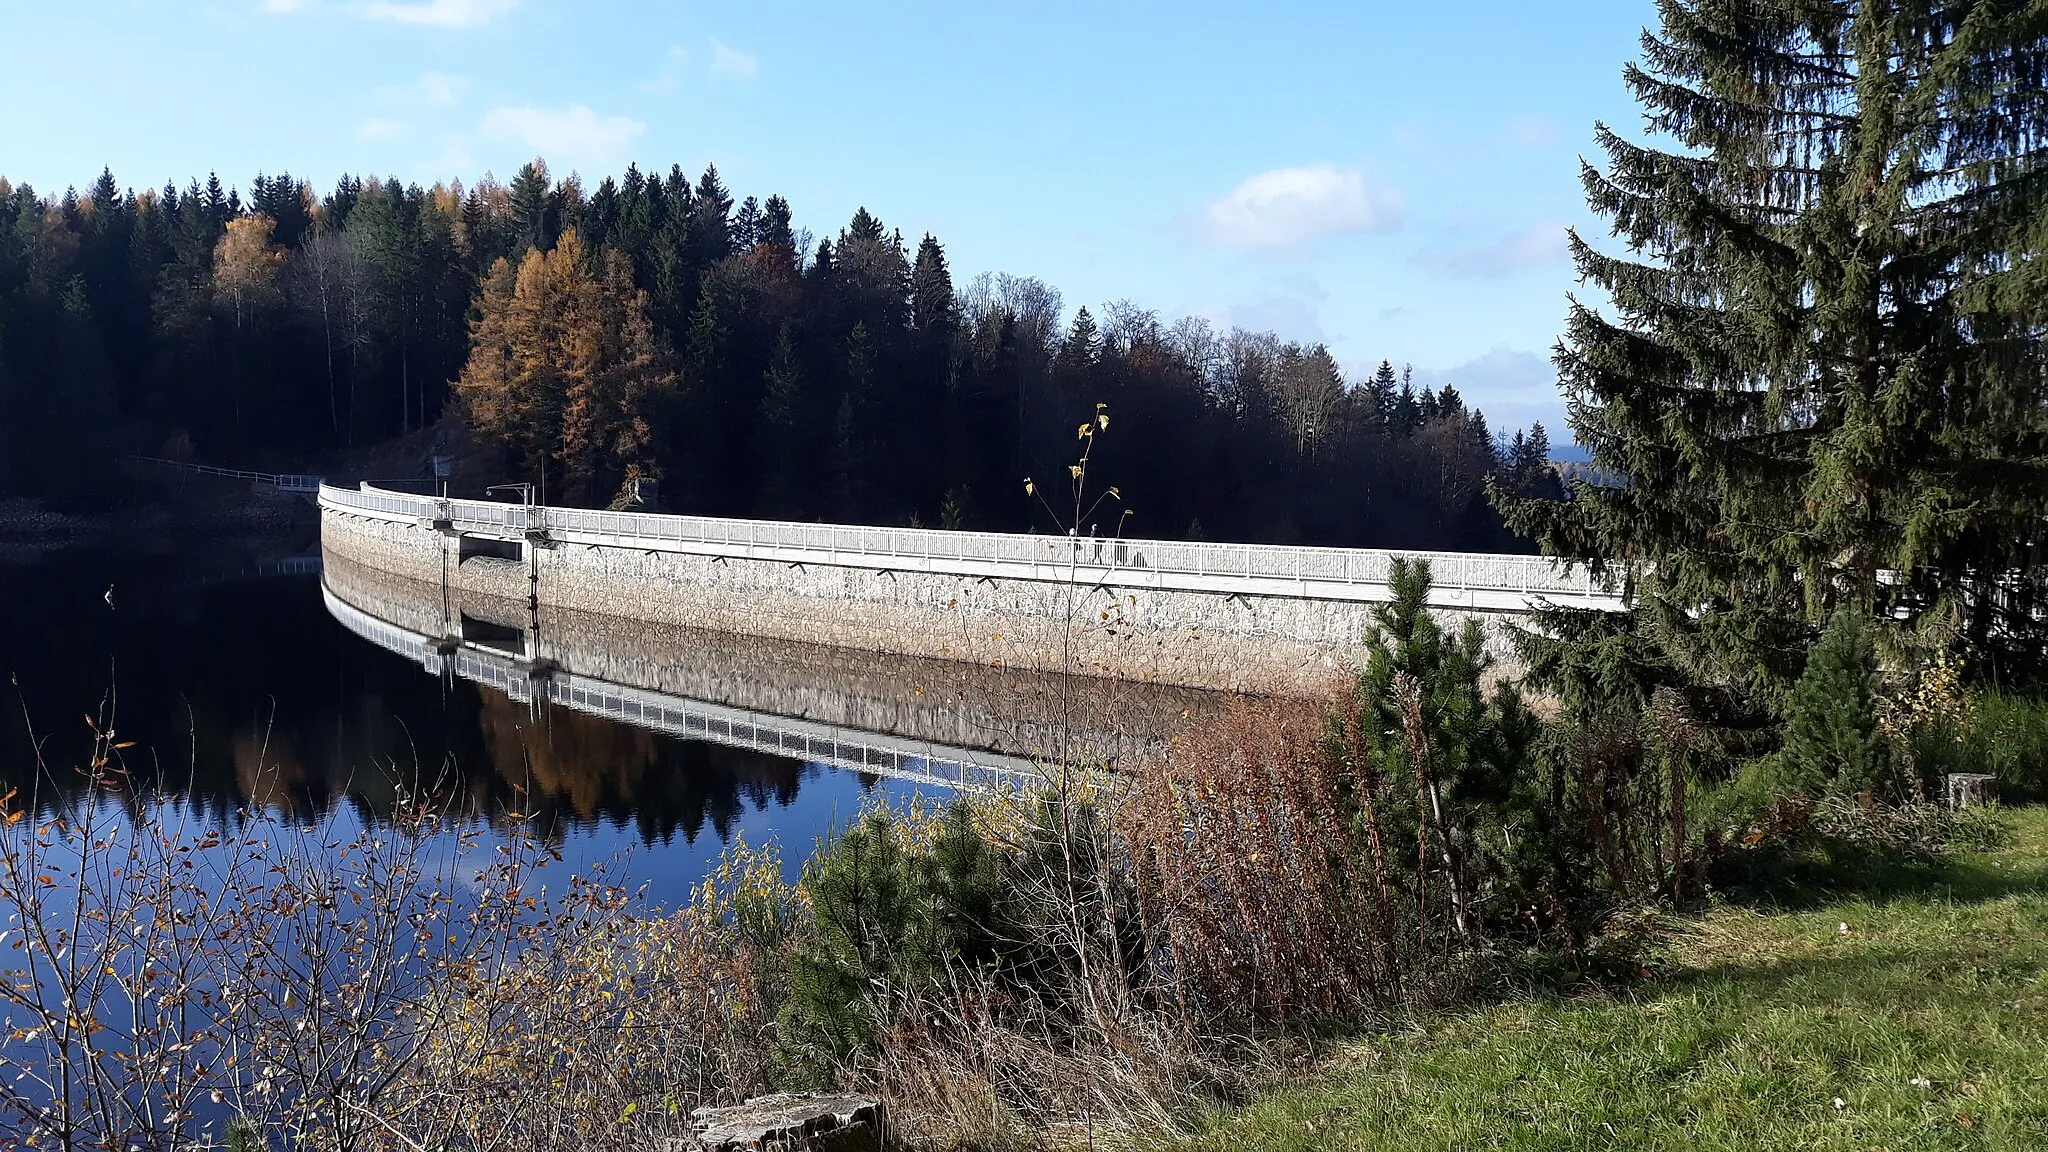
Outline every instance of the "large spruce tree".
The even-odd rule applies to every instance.
[[[1558,502],[1498,497],[1513,524],[1557,554],[1628,573],[1648,621],[1679,666],[1730,687],[1780,689],[1796,676],[1808,639],[1841,602],[1897,623],[1892,640],[1933,645],[1958,638],[2006,657],[2041,651],[2048,442],[2043,337],[2048,315],[2048,163],[2048,4],[2037,0],[1659,0],[1660,30],[1643,35],[1643,58],[1625,77],[1663,151],[1598,126],[1606,167],[1583,166],[1588,203],[1611,221],[1623,255],[1571,237],[1577,268],[1612,307],[1574,301],[1556,357],[1578,439],[1611,482]]]

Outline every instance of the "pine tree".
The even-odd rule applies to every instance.
[[[1383,360],[1374,374],[1365,384],[1365,391],[1373,419],[1377,425],[1383,428],[1391,428],[1398,401],[1398,377],[1389,360]]]
[[[312,222],[310,192],[287,172],[271,179],[259,173],[252,183],[250,207],[256,213],[268,216],[275,222],[274,235],[276,243],[285,248],[295,248]]]
[[[1794,789],[1813,799],[1829,793],[1844,794],[1872,791],[1893,799],[1902,798],[1902,790],[1894,786],[1876,711],[1880,682],[1869,628],[1852,606],[1838,609],[1817,643],[1788,699],[1781,775],[1776,790]]]
[[[361,195],[363,181],[358,177],[344,175],[337,182],[335,191],[328,196],[324,203],[326,222],[330,227],[341,229],[346,227],[348,217]],[[479,195],[480,189],[472,188],[470,199],[477,202],[480,212],[483,208]],[[471,235],[476,235],[473,229]]]
[[[881,242],[885,235],[885,230],[880,220],[871,214],[865,206],[859,206],[841,237],[841,248],[845,247],[849,241],[875,243]]]
[[[1399,391],[1393,397],[1390,425],[1394,436],[1405,438],[1413,434],[1423,421],[1424,417],[1423,405],[1412,384],[1412,367],[1404,367],[1401,376]]]
[[[944,473],[953,456],[953,429],[960,422],[952,398],[954,348],[958,325],[957,299],[944,251],[938,240],[927,232],[919,244],[909,282],[911,341],[910,368],[906,387],[902,389],[890,422],[904,451],[897,456],[914,463],[903,469],[898,491],[901,503],[930,509],[952,478]],[[920,452],[913,446],[921,439],[926,449]]]
[[[732,245],[735,251],[746,252],[758,242],[762,227],[761,207],[756,197],[747,196],[732,219],[731,234]]]
[[[793,254],[796,246],[795,237],[792,227],[792,213],[788,201],[779,195],[770,195],[763,208],[757,238],[759,244],[779,247],[788,250]]]
[[[732,197],[720,178],[715,165],[708,164],[698,183],[694,194],[689,233],[693,263],[701,270],[724,258],[734,250],[730,216],[733,205]]]
[[[228,219],[235,214],[228,195],[224,190],[217,173],[209,173],[203,202],[205,215],[215,228],[224,228]]]
[[[620,213],[620,196],[617,182],[608,176],[603,178],[592,195],[580,222],[580,228],[587,248],[594,252],[614,248]]]
[[[553,229],[557,226],[550,218],[551,179],[545,159],[537,158],[521,166],[509,187],[511,214],[522,256],[525,250],[550,251],[554,245]]]
[[[111,211],[118,207],[121,197],[118,185],[112,176],[110,168],[103,167],[103,171],[90,192],[90,198],[96,214]]]
[[[1502,462],[1505,483],[1516,495],[1527,498],[1562,500],[1566,496],[1561,480],[1550,464],[1550,446],[1547,432],[1538,421],[1525,433],[1517,432]]]
[[[1469,619],[1455,632],[1447,632],[1428,606],[1432,577],[1428,562],[1395,558],[1387,576],[1393,600],[1375,608],[1365,666],[1339,720],[1347,748],[1358,755],[1351,766],[1368,791],[1391,784],[1384,796],[1413,796],[1413,808],[1379,813],[1389,827],[1408,826],[1416,836],[1409,858],[1426,857],[1425,871],[1440,871],[1451,904],[1459,921],[1479,914],[1475,902],[1484,870],[1480,860],[1492,845],[1513,839],[1482,823],[1505,815],[1509,797],[1527,783],[1530,756],[1539,724],[1509,680],[1487,689],[1491,664],[1479,624]]]
[[[1080,370],[1093,365],[1101,353],[1101,342],[1098,327],[1089,310],[1084,306],[1077,311],[1061,349],[1060,357],[1064,365],[1071,370]]]
[[[957,308],[953,284],[943,248],[934,236],[927,233],[919,244],[910,280],[912,329],[920,333],[950,336],[956,322]]]
[[[892,337],[906,329],[910,266],[899,240],[894,242],[881,223],[864,208],[859,208],[838,239],[833,256],[835,267],[831,282],[854,321],[866,324],[879,354],[888,351]]]
[[[2043,186],[2048,174],[2048,46],[2039,5],[2000,0],[1659,0],[1661,23],[1625,79],[1670,150],[1654,150],[1598,126],[1607,168],[1584,167],[1588,203],[1611,220],[1629,255],[1610,254],[1572,236],[1578,271],[1613,299],[1612,317],[1575,301],[1556,356],[1578,440],[1620,484],[1586,489],[1567,502],[1500,500],[1512,524],[1557,554],[1628,571],[1651,625],[1680,659],[1709,679],[1773,696],[1797,676],[1812,631],[1842,603],[1893,624],[1895,640],[1937,642],[1944,623],[2008,661],[2038,657],[2043,645],[2044,511],[2048,511],[2048,388],[2041,291]]]

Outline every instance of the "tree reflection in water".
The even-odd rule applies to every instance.
[[[388,820],[400,791],[421,788],[438,794],[453,815],[493,824],[521,811],[551,840],[597,839],[610,848],[694,843],[708,826],[721,842],[754,813],[791,845],[801,845],[852,810],[880,781],[759,752],[685,740],[559,707],[532,708],[491,687],[428,675],[420,666],[349,634],[323,610],[317,576],[218,581],[212,575],[247,558],[140,557],[113,553],[64,553],[29,564],[0,564],[0,674],[11,675],[14,698],[0,715],[0,784],[32,792],[33,740],[56,771],[42,789],[75,790],[81,783],[65,770],[88,752],[89,735],[77,718],[112,694],[121,733],[139,743],[125,754],[137,790],[175,800],[195,815],[220,820],[249,804],[312,819],[345,805],[366,824]],[[118,610],[108,608],[101,594],[110,583],[119,587]]]

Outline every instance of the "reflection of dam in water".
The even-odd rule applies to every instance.
[[[329,554],[323,579],[326,607],[347,629],[436,673],[481,683],[529,704],[549,703],[657,732],[872,774],[956,787],[1030,783],[1054,762],[1129,763],[1158,749],[1189,714],[1214,704],[1218,694],[1191,689],[885,654],[632,621],[491,597],[396,576]]]

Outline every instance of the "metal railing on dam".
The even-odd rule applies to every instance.
[[[1272,597],[1373,602],[1390,600],[1389,572],[1395,559],[1428,561],[1433,574],[1433,606],[1484,612],[1522,612],[1540,603],[1613,609],[1623,607],[1622,592],[1588,573],[1540,556],[1281,546],[888,528],[589,510],[421,496],[370,487],[351,489],[322,485],[318,499],[323,510],[501,539],[544,538],[550,542],[885,571],[917,571],[965,576]]]
[[[707,741],[855,771],[957,789],[1026,785],[1043,777],[1041,766],[1023,757],[915,741],[792,717],[779,716],[596,679],[495,651],[486,645],[416,632],[368,613],[323,586],[322,596],[328,612],[349,631],[378,646],[412,660],[434,675],[452,675],[494,688],[519,701],[539,700],[682,738]]]

